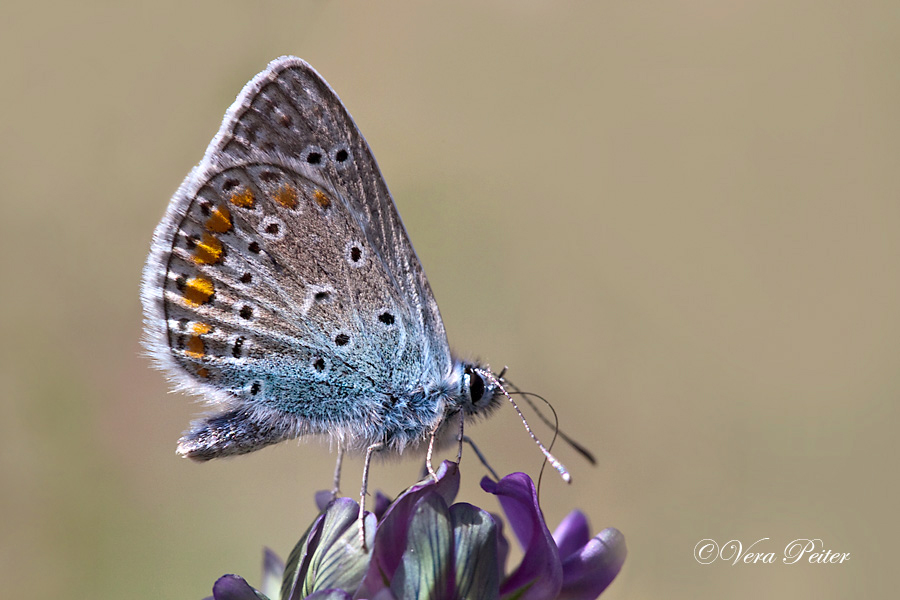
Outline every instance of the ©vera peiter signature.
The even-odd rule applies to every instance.
[[[703,539],[696,544],[694,550],[694,558],[701,564],[709,564],[719,560],[735,565],[739,563],[746,564],[755,564],[759,563],[770,564],[775,563],[777,558],[776,553],[771,551],[764,551],[756,546],[771,538],[762,538],[745,548],[740,540],[731,540],[720,545],[713,539]],[[803,561],[812,564],[841,564],[849,560],[850,552],[838,552],[825,548],[823,541],[817,538],[810,539],[799,538],[792,541],[786,545],[780,557],[783,564],[795,564]]]

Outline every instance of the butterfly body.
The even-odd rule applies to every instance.
[[[363,450],[374,445],[398,453],[422,443],[448,427],[450,416],[484,414],[497,405],[496,386],[479,375],[481,367],[452,356],[436,302],[369,147],[336,94],[308,64],[294,57],[281,57],[248,83],[230,109],[200,164],[191,171],[170,202],[166,214],[156,230],[141,285],[146,327],[145,343],[154,359],[181,389],[202,395],[215,412],[195,422],[179,443],[180,454],[199,460],[245,453],[282,440],[316,434],[330,435],[345,450]]]

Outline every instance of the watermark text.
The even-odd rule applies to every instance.
[[[732,566],[740,564],[773,564],[778,561],[789,565],[804,562],[811,564],[842,564],[850,559],[850,552],[838,552],[826,547],[821,539],[798,538],[787,544],[781,552],[777,553],[768,549],[773,543],[767,543],[771,538],[762,538],[745,547],[740,540],[734,539],[720,544],[711,539],[704,539],[698,542],[694,549],[694,558],[701,564],[710,564],[717,561],[730,563]]]

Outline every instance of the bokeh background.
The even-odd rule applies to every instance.
[[[257,583],[263,544],[285,556],[315,514],[312,493],[329,485],[333,462],[326,445],[286,443],[242,458],[199,465],[175,458],[175,441],[199,407],[186,397],[169,394],[163,377],[140,354],[139,279],[152,231],[176,187],[203,152],[238,90],[273,57],[293,53],[310,61],[340,93],[374,150],[435,290],[454,349],[510,368],[512,381],[553,401],[565,430],[598,454],[595,469],[560,445],[576,483],[545,476],[542,501],[551,526],[576,506],[587,512],[595,530],[614,525],[625,533],[631,554],[607,598],[883,598],[896,594],[900,322],[900,76],[900,4],[892,1],[390,2],[12,2],[0,6],[0,181],[0,353],[0,575],[8,598],[203,598],[219,575],[234,571]],[[692,552],[702,538],[740,541],[777,554],[796,538],[821,538],[826,548],[852,555],[844,565],[699,565]],[[541,458],[509,408],[470,431],[498,470],[537,473]],[[416,460],[375,465],[373,486],[394,494],[417,477]],[[476,485],[484,471],[469,454],[461,499],[493,507]],[[362,461],[347,464],[343,489],[356,491]]]

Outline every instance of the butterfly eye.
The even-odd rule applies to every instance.
[[[469,390],[470,398],[473,404],[478,403],[483,397],[485,390],[485,385],[481,376],[476,372],[471,369],[467,368],[465,372],[468,376],[469,380]]]

